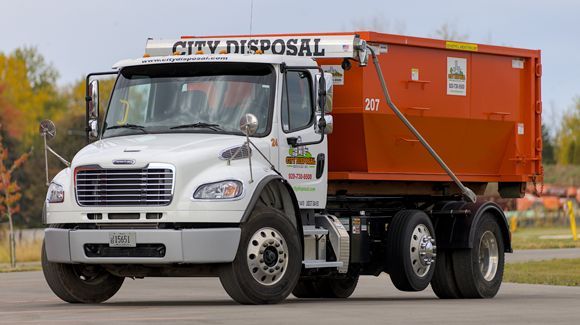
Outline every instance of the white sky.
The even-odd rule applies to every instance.
[[[358,27],[379,28],[384,31],[422,37],[435,36],[435,32],[443,23],[449,23],[461,34],[468,34],[469,41],[542,50],[544,118],[550,125],[571,105],[574,97],[580,95],[579,75],[580,71],[580,1],[570,0],[487,0],[483,1],[427,0],[423,1],[359,0],[354,1],[334,0],[254,0],[253,33],[322,32],[351,30]],[[175,0],[168,1],[78,0],[0,0],[0,52],[9,52],[20,46],[29,45],[37,46],[46,59],[57,68],[61,75],[60,84],[68,84],[90,72],[107,70],[119,59],[142,56],[146,37],[167,38],[188,35],[244,34],[249,32],[250,0],[213,1]]]

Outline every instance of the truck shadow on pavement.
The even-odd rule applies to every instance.
[[[105,306],[128,307],[150,307],[154,306],[159,307],[188,307],[197,306],[201,307],[218,306],[247,306],[249,307],[257,305],[241,305],[232,300],[223,300],[218,299],[214,300],[174,300],[152,301],[113,301],[91,306]],[[395,297],[353,297],[355,298],[343,299],[288,299],[279,304],[271,305],[272,306],[279,306],[300,304],[309,303],[307,304],[319,303],[326,304],[331,303],[335,304],[339,303],[366,302],[404,302],[423,301],[440,300],[435,297],[411,297],[407,298]]]

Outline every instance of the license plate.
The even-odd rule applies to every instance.
[[[109,247],[136,247],[136,233],[132,232],[116,232],[112,233],[109,233]]]

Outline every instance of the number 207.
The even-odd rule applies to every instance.
[[[365,111],[378,111],[379,109],[379,107],[380,99],[376,98],[365,98]]]

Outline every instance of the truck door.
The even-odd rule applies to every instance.
[[[288,140],[295,141],[299,144],[320,140],[320,134],[315,132],[316,117],[315,110],[315,101],[313,87],[315,80],[314,76],[307,71],[297,70],[287,70],[284,76],[283,83],[280,123],[281,127],[279,139],[279,169],[282,174],[291,184],[297,196],[298,202],[301,209],[315,209],[324,208],[326,203],[327,179],[327,145],[326,138],[320,144],[292,147]]]

